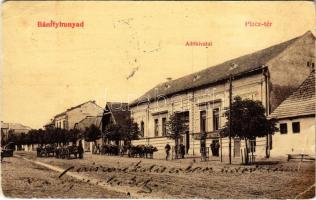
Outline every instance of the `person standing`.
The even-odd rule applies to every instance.
[[[213,139],[211,145],[210,143],[211,153],[212,151],[212,156],[215,156],[215,142]]]
[[[165,147],[166,155],[166,160],[168,160],[170,154],[170,150],[171,148],[168,142]]]
[[[79,158],[82,159],[83,159],[83,155],[84,151],[82,143],[82,140],[79,141],[78,150]]]
[[[220,145],[218,139],[215,143],[215,149],[214,147],[215,155],[215,156],[219,156],[219,151]]]
[[[184,159],[185,151],[185,145],[181,144],[180,145],[181,158]]]
[[[100,154],[100,144],[97,144],[97,152],[95,153]]]

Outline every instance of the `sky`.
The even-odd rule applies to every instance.
[[[67,1],[56,2],[52,1],[8,1],[2,4],[2,34],[1,41],[2,45],[1,70],[1,121],[20,123],[35,128],[40,128],[54,116],[68,108],[90,100],[96,100],[97,104],[103,107],[106,101],[116,101],[131,102],[156,85],[165,81],[168,76],[175,79],[242,55],[256,51],[301,35],[310,30],[315,30],[315,12],[313,2],[252,2],[173,2],[164,2],[84,1],[77,2]],[[84,22],[84,28],[47,28],[37,27],[38,20],[48,22],[52,20],[66,22]],[[271,27],[245,27],[246,21],[259,22],[271,22]],[[186,41],[211,42],[212,46],[207,47],[195,46],[186,46]],[[134,70],[135,74],[130,78],[126,79]]]

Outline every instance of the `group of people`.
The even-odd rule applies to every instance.
[[[211,144],[210,145],[210,146],[212,153],[213,156],[219,156],[219,153],[220,145],[218,140],[213,140]]]
[[[213,140],[211,144],[210,145],[211,153],[212,151],[212,156],[219,156],[219,153],[220,145],[218,140]],[[177,151],[179,156],[181,157],[179,158],[184,158],[185,153],[186,153],[185,147],[186,146],[181,143],[180,145],[176,145],[175,147],[175,151]],[[171,147],[168,142],[165,146],[166,158],[167,161],[170,157],[170,153]],[[201,153],[205,153],[205,151],[201,151]]]
[[[181,143],[180,145],[176,145],[175,147],[176,155],[180,157],[177,158],[181,158],[183,159],[186,152],[185,151],[185,145],[184,145]],[[171,145],[170,147],[169,143],[167,143],[165,147],[166,155],[166,160],[168,160],[170,156]]]

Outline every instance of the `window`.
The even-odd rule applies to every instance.
[[[311,66],[310,65],[310,62],[307,62],[307,67]]]
[[[162,135],[165,136],[167,131],[166,128],[166,118],[164,118],[166,117],[162,118]]]
[[[219,109],[217,108],[213,110],[213,131],[220,129],[219,128]]]
[[[280,126],[280,133],[283,134],[287,134],[288,130],[287,132],[287,123],[281,123]]]
[[[145,122],[141,121],[141,128],[140,133],[143,138],[144,136],[144,123]]]
[[[300,133],[300,122],[293,122],[292,125],[292,129],[293,133]]]
[[[205,132],[206,130],[206,111],[204,110],[205,111],[201,111],[200,114],[200,130],[201,132]]]
[[[155,119],[154,122],[154,131],[155,137],[158,136],[158,132],[159,128],[158,130],[159,126],[158,123],[158,119]]]

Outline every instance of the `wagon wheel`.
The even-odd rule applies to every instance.
[[[70,159],[70,153],[69,149],[65,149],[65,155],[67,159]]]
[[[59,152],[59,156],[57,157],[62,158],[63,156],[63,149],[60,149]]]
[[[62,158],[62,149],[59,149],[58,154],[58,158]]]
[[[46,149],[41,150],[41,154],[40,152],[41,156],[41,157],[46,156]]]
[[[39,157],[42,157],[43,155],[43,150],[40,150],[39,153]]]
[[[60,153],[62,159],[66,158],[66,149],[62,149],[61,151],[61,155]]]
[[[37,157],[41,157],[41,150],[37,150]]]
[[[57,149],[55,155],[56,158],[60,158],[61,150],[59,149]]]
[[[131,157],[131,152],[129,150],[127,154],[128,154],[128,157]]]
[[[49,155],[49,153],[47,149],[44,150],[45,154],[45,157],[48,157]]]

